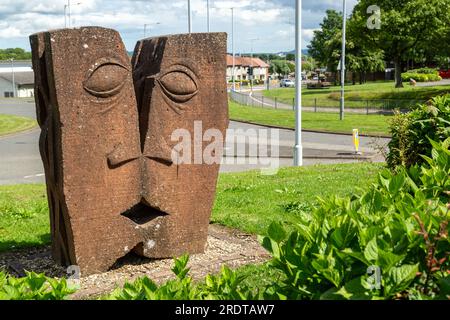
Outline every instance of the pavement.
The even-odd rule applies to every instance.
[[[293,147],[295,143],[294,130],[278,129],[271,129],[261,126],[231,121],[228,129],[235,129],[236,139],[237,143],[226,146],[224,159],[220,168],[221,172],[237,172],[258,169],[293,166]],[[44,171],[39,153],[38,142],[40,130],[36,128],[29,131],[0,137],[0,184],[41,183],[45,181]],[[380,162],[385,160],[377,148],[386,146],[389,140],[385,138],[379,138],[361,137],[360,144],[360,150],[364,155],[356,157],[353,153],[352,137],[347,135],[307,132],[303,132],[302,139],[305,165],[347,163],[366,161]],[[32,118],[36,118],[33,100],[11,99],[0,99],[0,113],[24,116]],[[266,134],[269,142],[268,146],[269,152],[263,152],[266,145],[262,139]]]
[[[418,82],[417,81],[416,86],[420,87],[437,86],[450,85],[450,79],[442,79],[444,80],[433,82]]]

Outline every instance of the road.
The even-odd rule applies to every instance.
[[[420,87],[437,86],[450,85],[450,79],[444,79],[440,81],[430,82],[418,82],[417,81],[416,86]]]
[[[26,132],[0,137],[0,184],[35,183],[40,183],[45,181],[43,168],[38,149],[39,128],[37,128]],[[349,154],[353,151],[352,136],[330,134],[303,132],[304,162],[305,166],[322,163],[343,163],[365,161],[369,158],[373,161],[382,161],[383,159],[375,149],[375,145],[387,145],[388,139],[361,138],[361,149],[365,157],[358,159]],[[294,132],[290,130],[278,130],[279,156],[265,156],[249,154],[249,145],[255,144],[250,141],[245,141],[246,149],[244,155],[230,156],[229,148],[225,150],[228,155],[221,166],[221,172],[236,172],[268,167],[267,161],[282,167],[292,165],[292,148],[295,142]],[[35,112],[34,103],[25,100],[13,99],[0,99],[0,113],[17,115],[35,118]],[[256,135],[267,127],[245,124],[232,121],[228,129],[241,129],[247,137]],[[269,131],[268,136],[274,133],[274,131]],[[266,159],[266,164],[262,163]]]

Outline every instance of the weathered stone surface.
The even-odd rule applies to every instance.
[[[40,150],[45,169],[50,212],[53,257],[59,263],[65,265],[78,265],[84,274],[103,272],[132,250],[147,257],[170,257],[185,253],[202,252],[206,242],[207,230],[218,172],[218,164],[176,164],[171,161],[171,150],[175,144],[170,138],[174,129],[183,128],[193,132],[194,121],[202,121],[203,131],[213,127],[224,132],[228,122],[225,77],[225,61],[226,41],[225,34],[207,34],[179,35],[144,40],[138,43],[133,61],[133,72],[127,53],[117,31],[96,27],[86,27],[77,29],[64,29],[35,34],[30,37],[35,75],[35,92],[38,121],[41,127]]]
[[[206,130],[212,128],[219,129],[224,137],[228,123],[228,113],[225,74],[226,68],[224,54],[226,50],[226,34],[219,33],[191,34],[145,39],[137,43],[132,61],[137,101],[140,112],[140,128],[144,159],[143,200],[158,209],[165,214],[143,226],[146,240],[138,250],[143,256],[162,258],[180,255],[185,252],[196,253],[203,252],[206,239],[209,220],[214,197],[219,164],[197,164],[193,163],[176,165],[171,163],[171,151],[177,142],[171,142],[171,135],[178,128],[186,129],[193,141],[199,134],[203,137]],[[203,151],[209,142],[202,142],[200,137],[199,143]],[[197,124],[198,132],[194,133],[195,120],[202,122]],[[194,162],[194,146],[192,146],[191,161]]]

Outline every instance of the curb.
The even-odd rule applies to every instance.
[[[294,131],[296,130],[290,127],[279,126],[264,124],[259,123],[250,121],[230,119],[230,121],[238,122],[246,124],[258,125],[259,126],[277,129],[280,129]],[[308,130],[303,129],[302,132],[320,133],[327,134],[331,134],[347,136],[352,136],[352,134],[339,132],[324,131],[318,130],[312,130],[308,129]],[[383,135],[372,135],[360,134],[361,137],[376,138],[387,138],[391,139],[392,137],[391,136]]]
[[[14,137],[14,136],[22,134],[30,133],[34,131],[39,129],[39,125],[37,124],[32,127],[24,130],[11,133],[3,134],[5,135],[0,135],[0,140],[6,138]]]

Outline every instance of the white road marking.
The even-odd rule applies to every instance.
[[[46,175],[44,173],[40,173],[38,174],[25,176],[22,178],[27,179],[37,177],[41,177]]]

